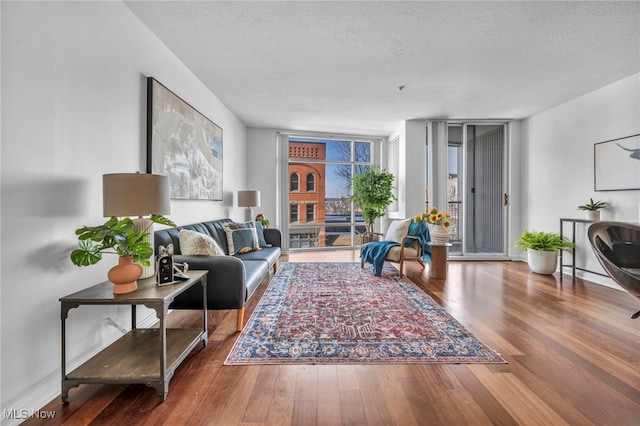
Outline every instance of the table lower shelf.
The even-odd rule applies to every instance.
[[[81,383],[145,383],[151,380],[162,380],[160,368],[160,338],[158,329],[134,329],[129,332],[74,370],[66,375],[66,380]],[[198,343],[206,338],[202,329],[166,329],[166,368],[169,378],[172,372]]]

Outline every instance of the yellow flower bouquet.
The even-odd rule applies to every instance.
[[[446,212],[439,212],[436,207],[432,207],[428,213],[424,212],[414,217],[415,222],[423,221],[427,223],[427,224],[440,225],[447,231],[452,224],[451,217],[450,213]]]

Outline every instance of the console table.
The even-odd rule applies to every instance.
[[[440,279],[445,280],[447,273],[447,257],[448,247],[450,247],[454,244],[449,243],[441,244],[435,244],[431,242],[427,244],[430,245],[432,249],[431,252],[431,257],[432,259],[430,269],[430,277],[436,279]]]
[[[572,272],[572,276],[576,277],[575,276],[575,271],[578,270],[595,274],[603,276],[608,277],[608,275],[595,271],[590,270],[583,268],[577,267],[575,264],[575,245],[576,241],[575,237],[576,233],[576,223],[586,224],[590,224],[594,222],[593,220],[582,219],[568,218],[560,218],[560,230],[559,234],[562,239],[563,237],[563,226],[564,222],[571,223],[572,229],[572,240],[571,240],[574,244],[574,248],[571,248],[571,264],[564,264],[564,252],[562,249],[559,256],[560,260],[560,265],[559,269],[560,273],[560,279],[562,280],[563,273],[563,269],[566,267],[571,268]]]
[[[205,347],[208,341],[206,294],[207,284],[206,279],[207,271],[193,271],[188,272],[190,279],[161,287],[156,284],[155,277],[138,281],[138,289],[132,293],[113,295],[113,283],[106,281],[59,299],[61,303],[62,379],[62,401],[66,402],[71,388],[83,383],[129,384],[141,383],[154,388],[163,402],[166,398],[169,383],[176,369],[201,340]],[[66,321],[70,310],[83,305],[131,305],[131,330],[123,336],[71,372],[66,372]],[[202,284],[203,296],[203,328],[166,329],[166,317],[169,306],[174,298],[198,283]],[[159,321],[159,328],[143,329],[136,329],[136,305],[142,305],[154,310]]]

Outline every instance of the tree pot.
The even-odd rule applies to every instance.
[[[528,264],[531,270],[536,273],[549,275],[555,272],[557,265],[557,261],[558,255],[554,252],[534,250],[532,249],[527,249]]]
[[[108,274],[108,278],[114,285],[113,294],[124,294],[132,292],[137,289],[137,281],[141,276],[143,272],[142,266],[134,263],[131,256],[120,256],[118,264],[109,270]]]

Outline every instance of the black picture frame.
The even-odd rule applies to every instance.
[[[169,176],[170,185],[170,195],[172,199],[192,199],[222,201],[223,197],[223,130],[213,122],[154,78],[148,76],[147,81],[147,172]]]
[[[609,191],[636,190],[640,189],[640,134],[634,135],[602,142],[594,143],[594,191]]]

